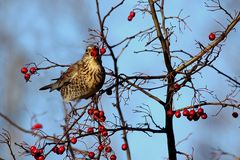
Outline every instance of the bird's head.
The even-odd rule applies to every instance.
[[[85,54],[89,57],[88,58],[96,60],[100,60],[101,58],[101,56],[99,54],[99,48],[95,45],[89,45],[88,47],[87,45],[86,52]]]

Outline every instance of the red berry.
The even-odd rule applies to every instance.
[[[174,83],[174,90],[177,91],[182,87],[180,85],[176,83],[175,85]]]
[[[100,123],[101,122],[105,122],[106,118],[107,117],[103,116],[99,118]]]
[[[190,115],[194,116],[195,114],[195,110],[193,108],[191,111],[190,109],[189,115]]]
[[[96,48],[94,48],[91,53],[91,56],[95,58],[98,56],[98,49]]]
[[[106,51],[106,50],[103,46],[100,50],[100,53],[103,55]]]
[[[31,146],[30,149],[31,152],[34,152],[32,151],[38,149],[34,146]]]
[[[99,111],[99,117],[103,117],[105,115],[104,112],[105,111]]]
[[[65,150],[65,146],[60,146],[58,149],[58,154],[63,154]]]
[[[134,17],[135,17],[135,12],[133,11],[131,11],[129,15],[129,16]]]
[[[30,79],[31,75],[29,73],[25,73],[24,75],[24,79],[27,81]]]
[[[232,115],[235,119],[236,118],[238,117],[238,113],[237,112],[233,112]]]
[[[128,21],[132,21],[133,17],[129,15],[128,17]]]
[[[32,146],[30,149],[32,157],[33,156],[35,156],[39,155],[40,152],[39,151],[35,146]]]
[[[98,148],[99,151],[101,151],[105,148],[104,147],[103,145],[99,145]]]
[[[46,158],[42,155],[40,155],[40,156],[35,159],[37,160],[44,160]]]
[[[202,119],[206,119],[208,117],[206,113],[203,113],[201,116]]]
[[[167,116],[170,117],[172,117],[174,115],[174,111],[171,109],[170,108],[167,112]]]
[[[213,39],[214,41],[216,37],[215,33],[210,33],[209,36],[209,40],[213,41]]]
[[[99,116],[95,115],[93,115],[93,119],[96,121],[99,120]]]
[[[93,127],[89,127],[87,130],[87,133],[91,134],[91,133],[95,132],[94,131]]]
[[[196,112],[193,117],[194,122],[195,121],[198,121],[200,117],[200,114]]]
[[[201,115],[204,113],[204,109],[202,108],[198,108],[197,112],[200,116]]]
[[[54,153],[58,153],[59,148],[57,146],[53,148],[52,149],[52,150]]]
[[[117,158],[115,154],[113,154],[110,156],[110,160],[116,160]]]
[[[43,125],[41,123],[37,123],[33,125],[31,129],[34,130],[38,130],[43,128]]]
[[[93,115],[94,111],[94,108],[90,108],[89,110],[88,108],[88,113],[89,115]]]
[[[43,149],[39,149],[39,153],[42,154],[43,154]]]
[[[94,158],[95,154],[94,152],[89,152],[88,155],[89,158],[92,159]]]
[[[31,67],[30,69],[30,73],[33,74],[35,74],[37,70],[37,68],[35,67]]]
[[[31,150],[32,155],[38,155],[40,153],[38,149],[35,149]]]
[[[192,115],[188,115],[187,118],[189,121],[193,121],[192,120],[194,116]]]
[[[122,150],[127,150],[128,147],[127,144],[122,144],[122,148],[121,146]]]
[[[106,128],[102,125],[101,124],[98,128],[99,133],[100,132],[103,132],[105,129]]]
[[[21,73],[26,74],[28,71],[27,67],[22,67],[21,69]]]
[[[194,114],[197,115],[199,117],[201,117],[202,114],[197,112]]]
[[[181,117],[181,113],[180,110],[177,110],[175,113],[176,118],[180,118]]]
[[[95,116],[99,117],[99,110],[97,109],[95,109],[93,113]]]
[[[102,133],[101,131],[101,135],[105,137],[108,136],[108,133],[105,129]]]
[[[70,141],[71,141],[72,144],[76,144],[77,142],[77,138],[76,137],[72,137]]]
[[[189,110],[185,108],[183,111],[183,116],[188,116],[189,114]]]
[[[108,153],[112,151],[112,148],[109,146],[108,145],[105,149],[106,152]]]

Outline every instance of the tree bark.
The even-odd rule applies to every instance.
[[[173,119],[172,117],[168,117],[166,114],[166,130],[167,140],[168,150],[169,160],[177,160],[176,153],[175,139],[174,135],[173,126]],[[166,112],[167,114],[167,109]]]

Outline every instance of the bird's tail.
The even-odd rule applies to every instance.
[[[47,85],[40,88],[39,90],[45,90],[50,89],[50,92],[56,89],[57,89],[57,83],[54,83]]]

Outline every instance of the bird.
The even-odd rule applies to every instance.
[[[105,72],[104,68],[102,64],[101,56],[99,53],[99,48],[95,45],[88,45],[85,52],[81,59],[69,66],[69,68],[64,72],[62,74],[59,78],[53,80],[57,80],[55,82],[42,87],[38,90],[45,90],[50,89],[50,93],[51,92],[55,90],[61,91],[60,92],[64,102],[77,101],[83,99],[87,99],[94,96],[102,87],[104,83],[105,79]]]

